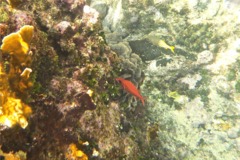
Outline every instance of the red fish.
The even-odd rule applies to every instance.
[[[119,78],[121,77],[117,78],[116,77],[116,81],[120,82],[123,88],[128,92],[136,97],[140,99],[143,105],[146,103],[144,103],[144,99],[143,97],[139,92],[138,90],[132,82],[127,80],[123,78]]]

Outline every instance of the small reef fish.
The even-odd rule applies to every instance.
[[[179,92],[174,91],[173,92],[169,92],[167,96],[171,98],[176,99],[180,97],[181,96],[177,93]]]
[[[149,35],[145,37],[146,39],[147,40],[153,44],[163,48],[166,49],[170,49],[172,53],[173,52],[174,54],[174,51],[175,47],[173,46],[169,46],[165,41],[160,39],[159,36],[153,35]]]
[[[175,47],[173,46],[169,46],[165,41],[161,40],[158,42],[158,44],[159,46],[166,49],[170,49],[173,54],[174,52]]]
[[[123,78],[119,78],[121,77],[117,78],[116,77],[116,81],[120,82],[123,88],[124,89],[131,94],[140,99],[143,105],[145,105],[143,96],[141,95],[135,85],[130,81]]]

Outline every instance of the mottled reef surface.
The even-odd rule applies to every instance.
[[[239,4],[235,1],[222,0],[216,1],[202,0],[64,0],[1,0],[0,5],[0,153],[0,159],[21,160],[59,160],[63,159],[72,160],[85,160],[89,159],[98,160],[174,160],[182,159],[198,160],[238,160],[240,153],[240,59]],[[114,78],[122,77],[131,81],[141,92],[144,97],[145,102],[144,106],[130,94],[127,94]]]
[[[132,96],[123,95],[123,91],[114,79],[128,72],[132,72],[132,68],[127,66],[132,64],[131,60],[126,62],[110,49],[106,42],[104,33],[99,18],[99,13],[83,1],[76,0],[24,1],[18,0],[16,1],[0,1],[0,16],[1,62],[0,113],[0,145],[1,149],[0,156],[5,158],[34,160],[39,159],[82,159],[138,159],[140,148],[138,143],[141,143],[132,121],[139,121],[137,114],[144,115],[144,110],[130,109]],[[133,79],[135,84],[140,83],[142,76]],[[141,61],[138,57],[137,61]]]

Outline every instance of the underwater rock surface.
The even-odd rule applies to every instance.
[[[0,42],[8,35],[19,30],[24,25],[34,26],[34,32],[31,44],[27,44],[27,55],[32,57],[30,80],[33,84],[27,95],[15,94],[17,86],[8,85],[0,86],[0,112],[5,101],[4,97],[15,96],[31,107],[31,114],[28,118],[28,126],[21,127],[17,124],[9,126],[0,123],[0,158],[37,160],[35,159],[58,160],[64,159],[97,160],[107,159],[147,160],[197,159],[238,160],[240,153],[240,79],[239,73],[240,59],[239,5],[237,1],[175,0],[75,0],[34,0],[30,1],[14,0],[0,1]],[[0,61],[1,67],[0,82],[12,84],[16,80],[22,79],[17,75],[27,66],[21,63],[14,73],[10,72],[12,52],[3,54],[0,50]],[[118,77],[125,78],[133,82],[145,98],[145,106],[124,91],[114,80]],[[9,79],[1,76],[6,75],[14,75]]]
[[[43,159],[47,160],[76,159],[82,160],[93,159],[136,159],[140,156],[136,133],[131,123],[132,112],[126,112],[122,105],[130,105],[132,98],[128,95],[128,101],[124,103],[118,99],[124,99],[119,86],[115,83],[115,78],[121,76],[124,72],[121,70],[126,69],[129,73],[134,72],[136,68],[131,61],[125,64],[134,66],[134,70],[125,66],[119,56],[105,43],[105,36],[102,30],[100,19],[107,12],[107,5],[99,6],[101,9],[106,8],[105,13],[101,12],[100,14],[83,0],[17,1],[0,1],[0,39],[1,43],[0,60],[0,116],[5,117],[8,115],[18,120],[11,125],[5,120],[0,122],[0,159],[26,159],[30,160]],[[3,39],[23,26],[28,26],[31,25],[33,36],[31,42],[27,41],[31,37],[20,32],[21,36],[16,33],[19,41],[12,43],[10,49],[3,49]],[[130,56],[127,54],[122,57],[134,59],[134,63],[141,63],[141,59],[134,55]],[[140,83],[141,75],[141,70],[137,69],[135,83]],[[6,103],[6,99],[12,96],[17,99],[18,104],[11,100]],[[28,61],[24,58],[31,56],[31,66],[28,66]],[[30,87],[28,94],[21,94],[20,91],[24,91]],[[28,79],[32,82],[26,83]]]
[[[185,0],[143,1],[119,1],[103,0],[99,1],[91,0],[92,6],[98,4],[108,4],[108,12],[102,22],[105,34],[112,35],[118,35],[113,39],[109,36],[105,37],[107,42],[120,56],[127,53],[130,55],[135,54],[139,56],[143,62],[143,73],[145,76],[141,90],[143,95],[147,97],[147,112],[146,116],[148,122],[149,144],[148,154],[145,158],[169,160],[170,159],[217,159],[221,160],[229,159],[234,160],[238,159],[240,154],[239,145],[239,132],[240,117],[239,99],[240,85],[238,73],[239,73],[239,51],[240,43],[239,39],[240,33],[236,26],[239,26],[239,3],[236,1],[200,1],[196,0],[190,1]],[[130,53],[123,49],[116,49],[116,46],[123,44],[131,46]],[[159,40],[163,40],[167,46],[162,46]],[[174,46],[174,54],[169,48]]]

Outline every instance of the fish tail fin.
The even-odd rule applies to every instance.
[[[174,46],[170,46],[170,49],[172,53],[176,53],[174,51],[175,47]]]

